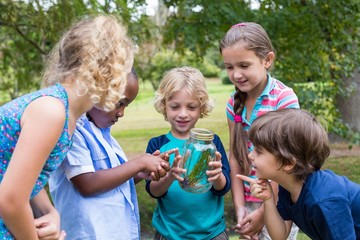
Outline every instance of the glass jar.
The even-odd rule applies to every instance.
[[[208,169],[208,163],[215,160],[216,147],[213,142],[214,134],[210,131],[206,129],[200,128],[194,128],[190,130],[190,137],[185,143],[181,152],[183,159],[180,164],[182,168],[186,169],[186,173],[182,174],[184,181],[179,181],[180,186],[183,190],[194,193],[203,193],[207,191],[212,187],[212,183],[208,182],[208,178],[206,172]]]

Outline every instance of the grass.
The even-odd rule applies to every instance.
[[[141,83],[138,98],[126,108],[125,115],[112,129],[113,136],[117,139],[124,150],[129,157],[145,152],[146,145],[150,138],[156,136],[166,133],[170,127],[169,123],[164,120],[163,116],[154,109],[152,102],[154,92],[149,83]],[[220,136],[226,150],[229,150],[229,137],[225,109],[225,105],[231,92],[233,91],[233,85],[224,85],[217,79],[207,79],[207,84],[210,97],[216,103],[215,107],[208,117],[199,120],[197,126],[209,129],[213,131]],[[339,157],[330,157],[326,162],[324,167],[332,170],[339,175],[345,175],[351,180],[360,183],[360,156],[343,156]],[[151,224],[152,213],[156,205],[156,201],[148,196],[145,190],[144,183],[142,182],[137,185],[137,189],[141,219],[141,226],[143,239],[152,239],[153,235],[153,230]],[[235,225],[235,218],[230,193],[225,195],[225,213],[228,229]],[[346,144],[333,144],[332,149],[348,151]],[[309,239],[305,234],[299,233],[297,240],[302,240]],[[232,235],[229,239],[238,239],[238,235]]]

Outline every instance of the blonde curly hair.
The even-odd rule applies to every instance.
[[[43,79],[43,87],[47,87],[59,82],[61,83],[70,78],[75,85],[76,91],[79,96],[89,94],[91,100],[94,105],[96,104],[105,111],[110,111],[114,109],[125,89],[128,74],[130,73],[134,58],[134,47],[125,27],[115,16],[109,15],[97,15],[99,16],[87,17],[74,25],[65,33],[50,54],[48,63],[45,69]]]
[[[155,94],[154,105],[155,109],[164,116],[165,120],[167,120],[166,109],[166,103],[176,92],[181,91],[187,91],[191,95],[199,99],[200,105],[200,118],[207,116],[212,110],[214,106],[213,100],[209,99],[204,76],[200,71],[191,67],[185,66],[171,69],[165,73],[161,82]]]

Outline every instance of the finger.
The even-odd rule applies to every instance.
[[[44,223],[38,226],[37,227],[37,233],[38,237],[42,239],[46,239],[47,235],[48,237],[52,236],[57,233],[58,230],[56,225],[55,224],[51,224],[48,222],[46,223]]]
[[[246,181],[250,183],[255,183],[257,180],[244,175],[238,174],[237,173],[236,177],[244,181]]]
[[[173,173],[173,175],[175,178],[176,179],[181,182],[184,181],[184,178],[179,175],[175,173]]]
[[[172,149],[171,149],[165,152],[161,153],[163,154],[158,155],[163,159],[167,161],[169,161],[170,158],[169,157],[171,154],[176,153],[174,154],[178,153],[178,149],[176,148]]]
[[[35,221],[34,219],[35,227],[39,229],[42,228],[43,228],[49,225],[50,224],[49,222],[45,222],[41,219],[35,219]]]
[[[160,150],[157,150],[151,155],[156,156],[160,155]]]
[[[158,181],[160,178],[157,172],[151,172],[151,175],[153,179],[153,181]]]
[[[160,163],[162,168],[166,171],[169,171],[170,169],[170,164],[167,162],[162,161],[161,163]]]
[[[213,169],[220,168],[221,170],[222,166],[222,163],[218,161],[210,161],[209,164],[208,164],[211,169]]]
[[[177,152],[178,154],[178,149],[176,148],[169,150],[165,152],[166,154],[170,155]]]
[[[161,178],[165,176],[167,172],[165,169],[160,166],[158,166],[158,171],[160,179]]]
[[[157,181],[156,177],[154,172],[151,172],[149,175],[149,179],[152,181]]]
[[[222,157],[220,153],[221,152],[216,151],[215,154],[215,159],[216,161],[220,161],[221,163],[221,159]]]
[[[174,160],[172,166],[173,167],[181,167],[179,165],[181,164],[179,164],[181,159],[182,159],[181,155],[177,155]]]
[[[66,232],[62,230],[58,239],[59,240],[65,240],[66,234]]]

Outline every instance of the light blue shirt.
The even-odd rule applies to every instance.
[[[66,239],[98,240],[117,239],[121,240],[140,239],[140,224],[138,206],[134,181],[135,180],[131,179],[114,189],[105,193],[96,196],[88,197],[84,197],[75,189],[70,180],[73,177],[85,173],[94,172],[101,169],[106,169],[115,167],[127,161],[125,154],[117,142],[110,134],[110,128],[104,129],[99,129],[84,116],[77,122],[77,126],[73,136],[73,144],[64,161],[61,165],[51,176],[49,181],[50,191],[55,207],[59,211],[61,218],[61,229],[65,230],[67,234]]]

